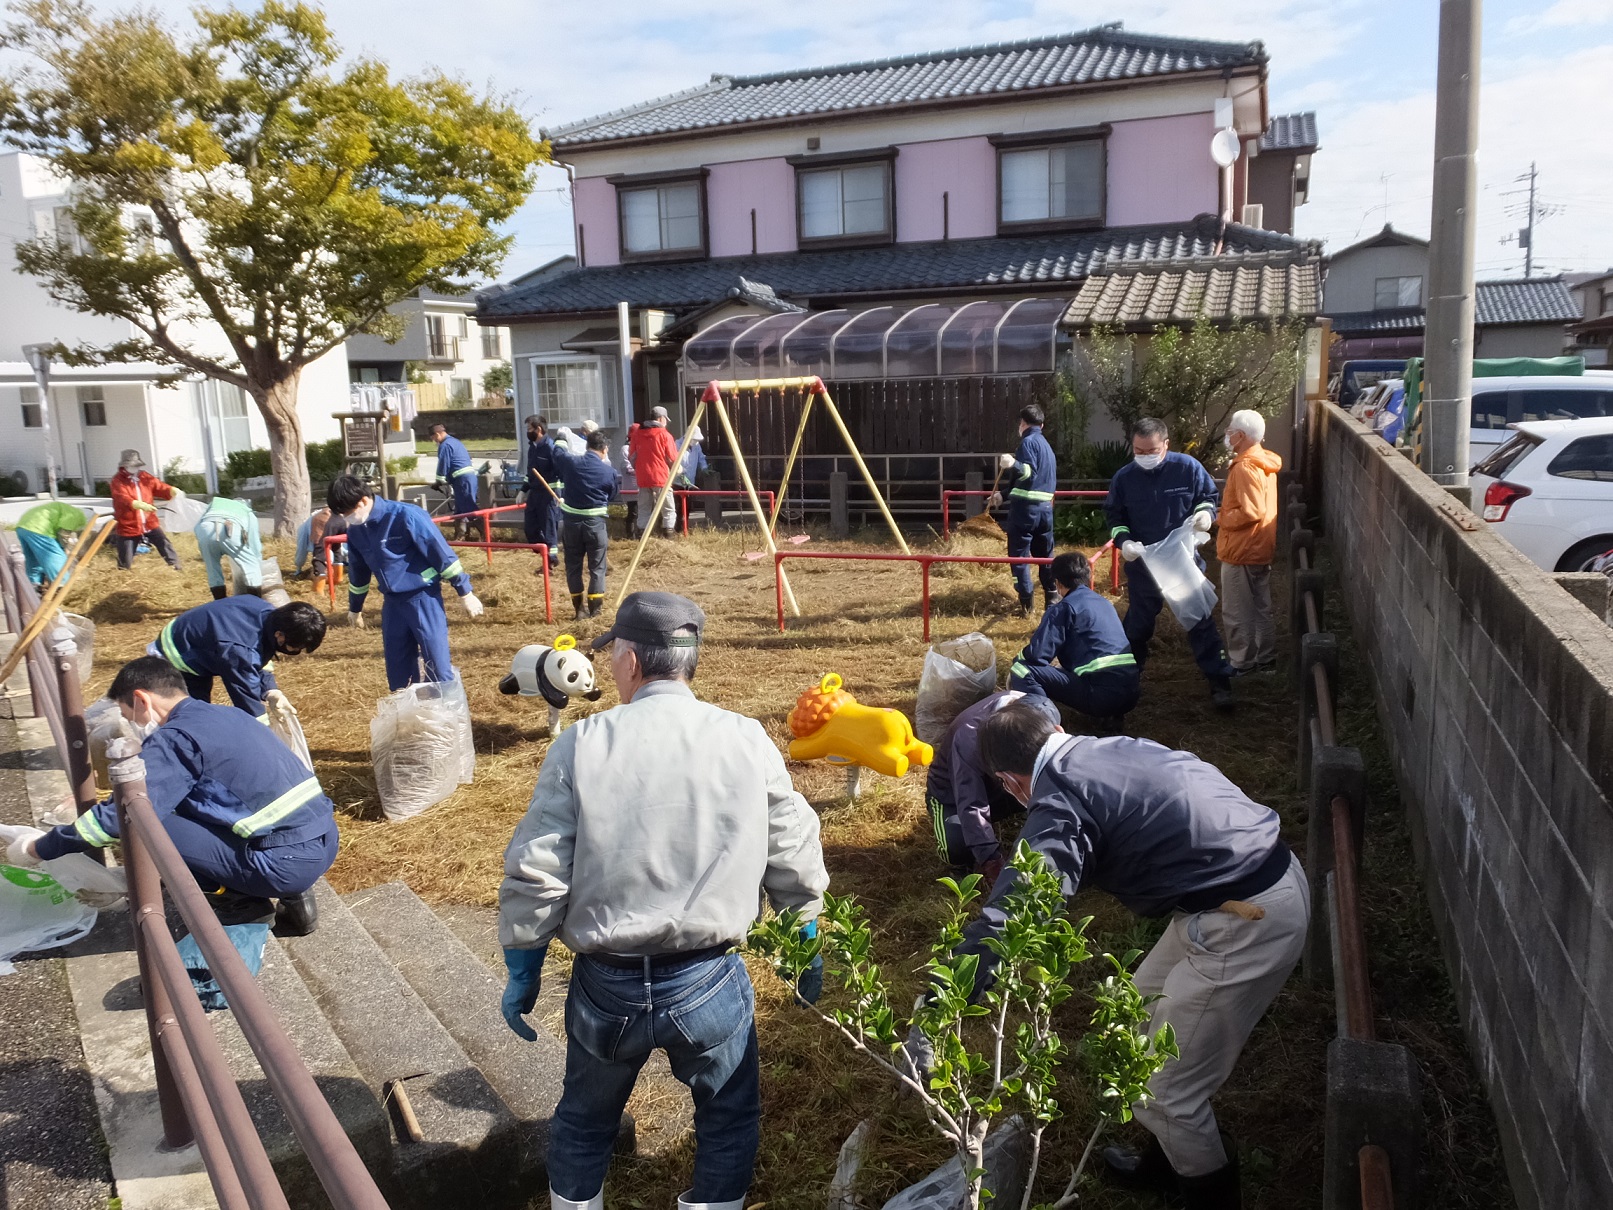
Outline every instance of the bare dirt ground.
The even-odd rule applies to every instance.
[[[385,689],[378,632],[335,627],[315,655],[281,661],[280,683],[299,707],[318,771],[339,812],[343,846],[329,879],[342,892],[401,878],[432,903],[483,906],[495,903],[503,849],[526,804],[547,744],[544,709],[495,689],[517,647],[570,631],[585,642],[603,623],[545,623],[536,560],[522,552],[499,552],[490,572],[479,551],[464,551],[465,562],[488,613],[475,623],[449,604],[452,648],[469,690],[478,757],[476,782],[417,819],[399,825],[382,820],[369,761],[368,722]],[[803,615],[777,632],[771,559],[747,560],[761,545],[754,530],[651,543],[633,587],[684,592],[704,606],[710,622],[695,689],[707,700],[758,717],[781,746],[789,740],[784,720],[797,695],[832,670],[863,703],[911,710],[925,650],[918,615],[918,569],[908,564],[789,563]],[[1363,882],[1383,1037],[1408,1041],[1424,1066],[1429,1126],[1427,1207],[1509,1206],[1490,1115],[1471,1071],[1393,791],[1380,767]],[[750,1201],[784,1208],[821,1207],[842,1139],[864,1117],[875,1117],[879,1133],[861,1191],[872,1206],[944,1159],[947,1151],[879,1074],[789,999],[767,970],[755,966],[764,1100],[763,1146]],[[900,781],[865,773],[859,801],[844,800],[844,773],[819,764],[791,764],[797,787],[819,812],[834,890],[858,895],[876,924],[876,945],[899,1004],[910,999],[943,902],[933,881],[943,873],[923,811],[922,773]],[[1296,976],[1258,1028],[1216,1106],[1222,1124],[1240,1143],[1247,1205],[1270,1210],[1320,1204],[1325,1046],[1333,1034],[1332,995]],[[1293,788],[1295,704],[1283,674],[1240,681],[1237,713],[1216,715],[1178,627],[1163,619],[1130,732],[1197,753],[1283,816],[1286,838],[1304,852],[1304,800]],[[69,603],[98,624],[95,689],[102,691],[121,662],[139,655],[167,618],[207,597],[193,542],[178,539],[188,567],[178,576],[150,555],[125,575],[101,558]],[[1006,568],[956,567],[934,573],[935,639],[979,630],[993,639],[1003,673],[1035,622],[1016,616]],[[661,1209],[686,1187],[691,1139],[613,1166],[607,1196],[611,1204]],[[1072,1060],[1060,1085],[1067,1116],[1047,1136],[1043,1197],[1055,1195],[1092,1121],[1085,1080]],[[1099,949],[1147,946],[1157,929],[1091,892],[1072,905],[1075,916],[1091,915]],[[1347,674],[1340,728],[1373,759],[1376,726],[1362,678]],[[885,549],[889,537],[874,532],[835,547],[816,536],[806,549]],[[1000,540],[965,533],[951,542],[962,553],[1001,554]],[[1139,1204],[1093,1183],[1082,1205],[1121,1208]],[[631,555],[627,543],[612,538],[610,602]],[[1067,1038],[1081,1033],[1089,1003],[1077,995],[1064,1008]],[[570,615],[562,574],[556,573],[556,619]],[[699,759],[699,752],[654,752],[647,760]],[[602,660],[606,693],[594,710],[617,702]],[[290,544],[267,544],[289,566]],[[566,964],[551,958],[551,980]]]

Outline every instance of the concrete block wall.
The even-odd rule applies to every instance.
[[[1400,456],[1333,405],[1312,406],[1311,500],[1320,507],[1332,564],[1371,676],[1467,1033],[1501,1128],[1509,1175],[1520,1207],[1613,1207],[1613,828],[1613,639],[1605,623]]]

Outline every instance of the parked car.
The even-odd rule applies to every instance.
[[[1349,410],[1357,403],[1362,395],[1385,379],[1404,377],[1407,362],[1403,359],[1358,359],[1342,363],[1338,377],[1336,398],[1341,407]]]
[[[1474,378],[1472,382],[1472,404],[1470,438],[1471,465],[1475,466],[1508,439],[1510,426],[1522,423],[1613,416],[1613,372],[1589,371],[1581,376],[1530,376]]]
[[[1525,421],[1512,424],[1510,436],[1474,469],[1470,480],[1476,510],[1497,532],[1543,569],[1562,572],[1591,570],[1599,558],[1613,549],[1613,415],[1586,419]]]
[[[1373,430],[1391,444],[1395,443],[1403,426],[1406,389],[1404,381],[1396,377],[1381,381],[1363,395],[1351,410],[1352,415],[1370,424]]]

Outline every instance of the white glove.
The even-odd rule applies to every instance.
[[[1212,519],[1209,512],[1201,509],[1195,512],[1193,518],[1193,527],[1196,531],[1203,532],[1208,532],[1212,526]]]
[[[1204,546],[1212,540],[1211,535],[1207,532],[1195,530],[1192,537],[1195,548]]]
[[[1015,464],[1014,454],[1004,453],[998,457],[998,469],[1004,471],[1012,469]]]
[[[347,615],[347,624],[351,627],[359,629],[365,629],[364,615],[359,611],[349,611]]]
[[[6,864],[17,867],[30,868],[40,865],[40,860],[33,850],[34,841],[46,834],[39,829],[22,825],[0,825],[0,844],[4,845],[4,859]]]
[[[1120,550],[1123,559],[1128,562],[1134,561],[1142,556],[1144,552],[1144,545],[1131,539],[1122,543]]]
[[[484,612],[484,605],[474,593],[469,593],[460,597],[460,602],[466,613],[473,619],[481,617]]]
[[[987,509],[997,509],[1003,506],[1003,498],[1001,492],[994,492],[988,497],[987,504]]]
[[[557,427],[553,430],[555,434],[563,439],[570,439],[573,435],[572,430],[567,426],[562,425]]]
[[[184,490],[172,487],[169,500],[170,503],[176,503],[187,498],[187,494]]]
[[[264,701],[269,713],[281,719],[296,718],[299,713],[284,692],[278,689],[271,689],[266,695]]]

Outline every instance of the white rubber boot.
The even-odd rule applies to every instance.
[[[678,1200],[679,1210],[744,1210],[745,1201],[743,1197],[738,1199],[721,1203],[698,1203],[687,1200],[687,1194],[693,1190],[680,1194]]]
[[[550,1210],[604,1210],[603,1191],[601,1187],[601,1191],[586,1201],[577,1201],[565,1199],[550,1189]]]

